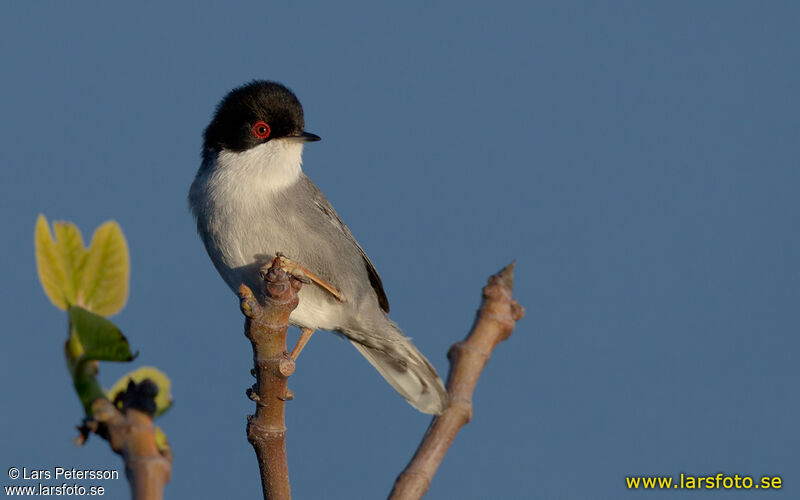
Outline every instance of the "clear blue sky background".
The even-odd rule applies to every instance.
[[[256,498],[260,493],[256,462],[244,433],[251,355],[236,300],[211,266],[187,210],[186,195],[198,165],[202,131],[223,93],[253,78],[277,79],[294,89],[306,108],[307,128],[324,139],[306,148],[305,170],[326,193],[381,271],[396,320],[442,373],[447,372],[446,350],[467,332],[487,276],[517,258],[517,298],[529,312],[509,341],[499,346],[476,390],[474,421],[461,432],[434,481],[429,498],[694,498],[698,492],[627,492],[625,475],[782,474],[785,485],[780,498],[798,498],[800,298],[800,9],[795,2],[513,2],[293,3],[191,1],[163,5],[5,1],[0,8],[0,209],[3,215],[0,358],[0,484],[8,484],[7,467],[123,467],[98,438],[78,449],[70,443],[82,414],[63,365],[64,314],[49,304],[36,279],[32,234],[37,213],[77,222],[87,236],[104,220],[117,219],[128,239],[133,265],[128,307],[114,318],[141,354],[133,365],[156,365],[172,377],[175,406],[160,422],[176,451],[168,498]],[[298,396],[288,409],[290,471],[294,495],[299,498],[382,498],[412,453],[429,421],[399,398],[349,344],[325,332],[312,339],[290,384]],[[767,498],[767,492],[702,492],[703,497]],[[131,366],[104,364],[101,378],[108,386]],[[127,483],[104,482],[110,498],[127,497]]]

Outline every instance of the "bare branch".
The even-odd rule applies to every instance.
[[[280,268],[280,260],[276,258],[264,276],[265,282],[264,307],[260,305],[249,288],[243,284],[239,291],[241,310],[246,317],[245,334],[252,343],[256,383],[247,395],[256,403],[256,414],[248,416],[247,432],[248,440],[255,449],[261,474],[263,495],[266,500],[287,500],[291,498],[286,452],[285,401],[292,398],[287,388],[287,379],[294,372],[295,362],[287,351],[286,337],[290,314],[298,305],[297,292],[303,284]]]
[[[449,405],[441,415],[434,417],[422,441],[410,463],[398,477],[388,499],[393,500],[409,500],[422,498],[428,490],[434,475],[458,432],[472,418],[472,396],[479,377],[496,345],[510,336],[516,324],[524,315],[524,309],[512,298],[514,262],[512,262],[497,274],[490,277],[487,284],[483,289],[483,299],[474,324],[466,339],[453,345],[448,354],[451,366],[447,384]]]

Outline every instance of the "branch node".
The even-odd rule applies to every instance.
[[[259,402],[260,398],[257,393],[256,390],[255,386],[252,387],[247,389],[246,392],[247,397],[251,400],[255,402]]]
[[[457,410],[460,412],[465,420],[465,423],[469,423],[472,419],[473,415],[473,405],[471,399],[462,397],[454,397],[450,399],[448,409],[453,408],[454,411]]]
[[[511,310],[512,316],[515,322],[517,322],[523,318],[525,314],[525,308],[519,304],[516,300],[512,300],[511,305]]]
[[[287,386],[285,395],[282,397],[278,397],[283,401],[290,401],[294,399],[295,395]]]
[[[271,440],[284,438],[286,433],[286,427],[268,427],[257,424],[254,419],[250,419],[248,423],[247,430],[248,439],[251,443],[254,442],[264,443]]]
[[[457,358],[463,351],[472,353],[487,360],[491,357],[491,353],[470,344],[465,341],[461,341],[452,345],[448,351],[447,357],[450,362],[454,364],[457,360]]]
[[[294,360],[289,357],[288,353],[285,353],[285,357],[280,360],[278,364],[278,370],[280,375],[284,377],[288,377],[292,375],[295,369],[295,364]]]

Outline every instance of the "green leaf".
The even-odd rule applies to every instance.
[[[37,219],[34,237],[36,261],[39,279],[45,293],[55,306],[65,311],[75,300],[74,287],[70,295],[68,274],[65,261],[59,248],[51,233],[46,218],[41,213]]]
[[[92,415],[92,404],[96,399],[105,397],[105,392],[96,380],[98,360],[113,361],[130,361],[136,356],[131,353],[127,339],[111,321],[78,306],[69,306],[68,311],[70,332],[65,347],[65,353],[75,389],[87,415]]]
[[[107,393],[109,400],[114,401],[117,395],[125,391],[131,378],[136,384],[140,383],[145,379],[150,379],[158,388],[158,393],[155,398],[156,408],[155,417],[159,416],[166,412],[172,405],[171,384],[170,379],[162,372],[155,367],[145,366],[132,371],[128,373],[118,380]]]
[[[56,246],[63,262],[64,276],[63,287],[65,296],[70,304],[74,304],[81,305],[81,298],[78,292],[82,271],[87,259],[88,252],[84,246],[82,236],[80,231],[75,224],[70,222],[54,221],[53,226]]]
[[[91,311],[104,316],[108,316],[118,313],[124,306],[128,297],[130,269],[128,249],[123,233],[117,223],[113,221],[108,221],[100,226],[94,233],[82,273],[78,293],[82,304]]]
[[[134,357],[130,350],[128,341],[118,328],[110,321],[96,314],[77,306],[69,306],[70,330],[71,337],[69,344],[72,356],[75,360],[76,365],[92,360],[115,361],[131,361]],[[74,346],[76,340],[78,345]]]

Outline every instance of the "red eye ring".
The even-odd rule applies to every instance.
[[[254,123],[251,129],[254,136],[260,139],[265,139],[269,137],[271,130],[269,126],[266,122],[262,121],[257,121],[259,122]]]

